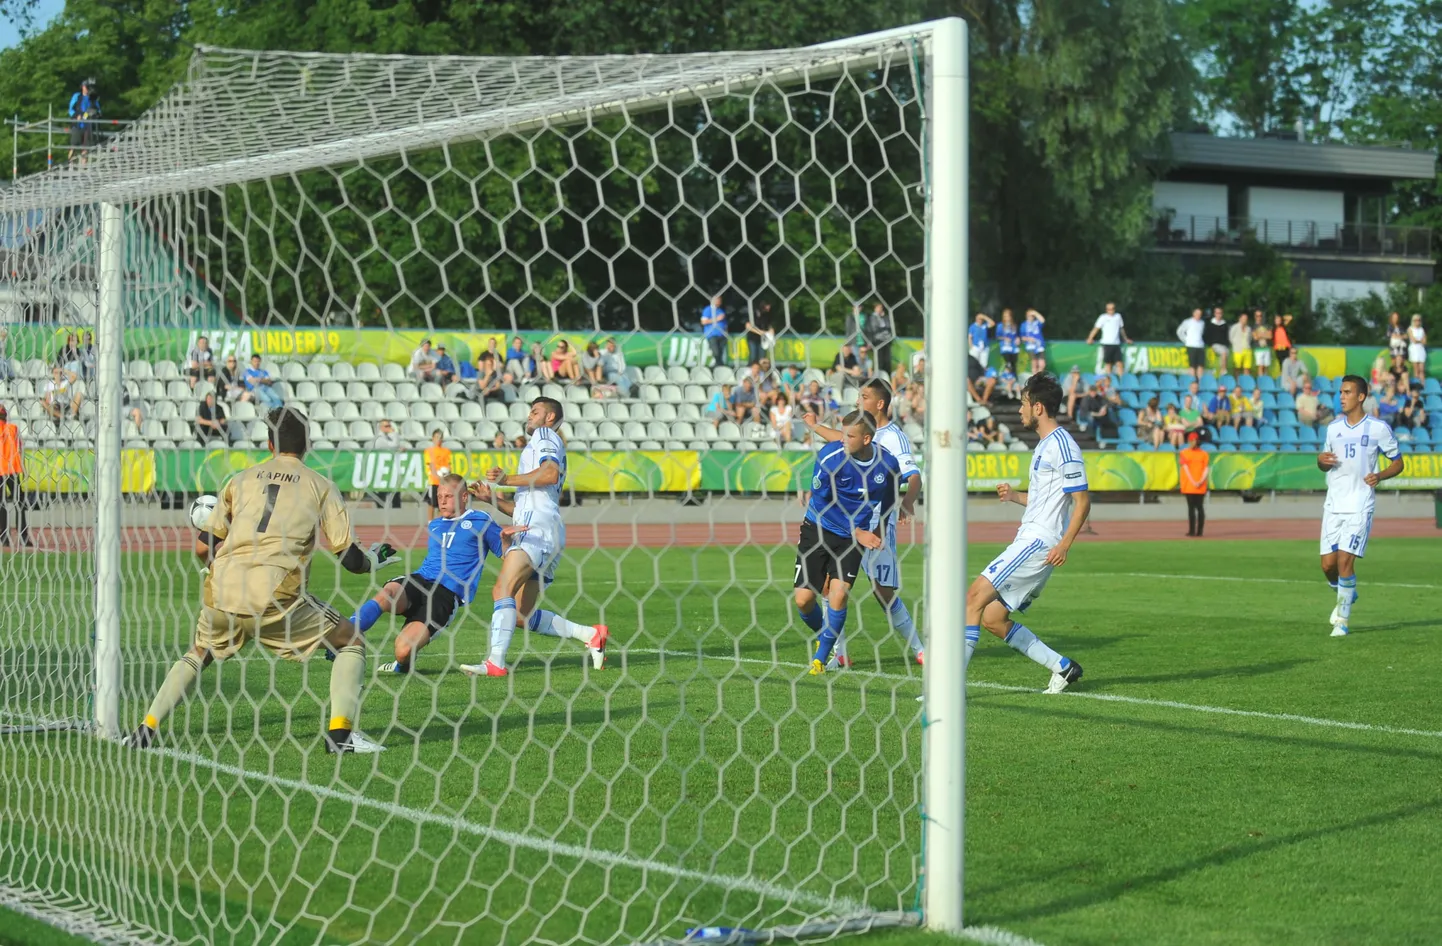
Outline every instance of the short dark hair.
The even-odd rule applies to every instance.
[[[883,406],[883,410],[889,412],[892,399],[892,392],[889,384],[885,381],[879,378],[873,378],[863,385],[863,387],[871,390],[877,397],[881,399]]]
[[[532,407],[539,404],[544,406],[555,415],[555,421],[558,425],[563,420],[564,416],[563,407],[560,401],[553,398],[543,396],[535,398],[531,403]]]
[[[251,360],[256,360],[261,359],[262,356],[258,353],[252,353],[251,357],[250,355]]]
[[[293,407],[283,406],[269,412],[266,419],[268,441],[275,453],[304,456],[308,449],[309,422],[305,415]]]
[[[853,426],[861,426],[869,434],[875,434],[875,424],[873,419],[867,412],[859,410],[853,410],[844,417],[842,423],[843,428]]]
[[[1047,371],[1031,375],[1022,391],[1023,396],[1033,404],[1043,405],[1047,416],[1054,419],[1058,413],[1064,396],[1061,386],[1056,377]]]
[[[1339,384],[1340,391],[1340,383],[1352,382],[1359,392],[1361,396],[1365,398],[1369,392],[1369,384],[1367,380],[1360,376],[1356,375],[1345,375]]]

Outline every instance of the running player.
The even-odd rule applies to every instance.
[[[380,665],[380,672],[409,673],[416,654],[447,626],[458,606],[466,606],[475,598],[487,552],[499,559],[519,529],[515,526],[503,528],[483,511],[467,509],[469,495],[464,477],[448,472],[435,487],[439,516],[428,523],[428,553],[416,572],[388,581],[376,596],[361,606],[350,621],[364,635],[385,612],[405,616],[406,622],[394,643],[395,661]]]
[[[306,574],[318,534],[332,550],[342,550],[340,565],[356,575],[373,572],[396,554],[387,544],[375,543],[366,551],[357,546],[348,512],[335,485],[302,463],[308,447],[308,420],[296,410],[282,406],[267,415],[268,439],[273,458],[232,476],[221,491],[206,530],[196,539],[195,554],[210,566],[192,648],[173,665],[129,744],[143,748],[153,745],[159,725],[185,697],[203,669],[214,660],[225,660],[251,638],[285,659],[305,660],[322,646],[337,652],[330,678],[331,713],[324,743],[327,752],[379,752],[382,748],[355,730],[365,669],[364,640],[351,623],[306,591]]]
[[[968,592],[965,637],[965,658],[968,663],[977,645],[981,626],[1053,673],[1047,693],[1059,693],[1082,676],[1082,665],[1055,652],[1023,625],[1010,619],[1011,612],[1024,612],[1042,591],[1054,567],[1062,566],[1089,513],[1090,503],[1082,453],[1072,436],[1054,420],[1064,396],[1057,378],[1047,373],[1033,374],[1023,389],[1020,407],[1022,425],[1042,437],[1033,453],[1028,493],[1003,484],[996,489],[1001,502],[1013,502],[1026,507],[1015,541],[976,578]]]
[[[1336,593],[1336,605],[1329,618],[1334,638],[1348,635],[1351,606],[1357,599],[1355,561],[1365,555],[1375,503],[1375,485],[1396,476],[1403,470],[1403,459],[1390,425],[1365,413],[1362,405],[1368,393],[1368,381],[1350,374],[1342,379],[1338,393],[1342,413],[1329,424],[1323,452],[1317,458],[1318,467],[1326,472],[1327,492],[1324,504],[1320,549],[1322,570]],[[1390,461],[1385,470],[1377,471],[1379,453]]]
[[[878,533],[895,506],[900,467],[896,458],[873,443],[875,425],[868,413],[857,409],[842,419],[842,440],[825,444],[816,455],[809,502],[799,533],[795,574],[795,602],[808,626],[816,627],[810,615],[819,610],[816,596],[823,592],[827,601],[809,674],[822,675],[836,641],[842,636],[846,620],[849,591],[861,567],[864,551],[883,549],[886,545]]]
[[[861,566],[871,582],[873,594],[885,613],[892,628],[905,639],[918,664],[924,664],[923,646],[910,613],[897,593],[901,586],[897,548],[897,524],[906,525],[912,520],[922,489],[920,472],[915,462],[909,438],[889,416],[892,395],[889,385],[882,379],[873,379],[861,387],[856,407],[871,417],[875,428],[873,442],[896,459],[899,469],[899,480],[907,486],[897,509],[886,518],[881,534],[884,542],[883,548],[865,551]],[[837,441],[843,436],[842,431],[819,425],[814,414],[809,412],[803,417],[807,426],[825,441]],[[800,615],[810,629],[819,632],[823,622],[819,608]],[[844,637],[840,637],[835,648],[837,665],[849,666]]]
[[[558,508],[566,470],[566,449],[558,430],[564,416],[560,402],[543,396],[532,401],[526,424],[529,440],[520,457],[517,474],[506,474],[500,467],[489,470],[486,477],[490,485],[474,484],[473,495],[511,516],[520,533],[503,555],[500,571],[493,588],[493,607],[488,658],[483,664],[461,665],[462,671],[470,675],[507,676],[506,655],[519,619],[531,630],[544,635],[582,641],[588,649],[592,668],[604,669],[608,628],[603,625],[580,625],[550,611],[534,610],[544,585],[550,585],[565,546],[565,528]],[[491,497],[492,487],[515,489],[514,501]]]

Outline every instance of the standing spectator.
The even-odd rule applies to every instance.
[[[1185,433],[1185,423],[1178,412],[1176,405],[1169,403],[1163,420],[1163,426],[1167,442],[1171,444],[1174,448],[1181,449],[1183,445],[1183,440]]]
[[[775,335],[771,321],[771,304],[764,301],[753,304],[745,324],[748,364],[757,364],[761,359],[773,346]]]
[[[76,149],[82,151],[82,163],[86,161],[85,153],[94,146],[94,121],[100,117],[102,112],[96,80],[88,78],[81,83],[80,91],[71,95],[67,113],[72,122],[69,137],[70,150],[67,155],[67,161],[72,160]]]
[[[723,305],[723,296],[719,293],[711,299],[711,304],[701,310],[701,323],[704,337],[709,345],[711,354],[716,364],[723,366],[729,365],[727,322],[728,317]]]
[[[594,341],[589,341],[580,359],[581,377],[582,383],[594,386],[605,386],[602,364],[602,358],[599,347]]]
[[[1021,330],[1023,345],[1029,356],[1029,371],[1033,373],[1046,371],[1045,341],[1043,329],[1045,318],[1036,309],[1028,309]]]
[[[1180,489],[1187,503],[1189,529],[1187,535],[1191,537],[1202,537],[1205,523],[1205,500],[1208,488],[1209,470],[1209,459],[1207,453],[1199,447],[1199,435],[1193,433],[1188,436],[1188,446],[1178,454]]]
[[[790,401],[785,392],[779,392],[771,405],[769,413],[772,432],[774,438],[778,444],[784,444],[792,439],[791,435],[793,411]]]
[[[472,390],[471,394],[474,399],[483,403],[490,401],[503,401],[504,397],[501,388],[501,378],[497,369],[494,356],[488,351],[482,353],[480,360],[475,386]]]
[[[1427,352],[1426,354],[1427,337],[1421,314],[1413,314],[1408,331],[1408,359],[1411,363],[1415,379],[1420,384],[1425,383]]]
[[[458,376],[457,367],[453,358],[448,354],[445,345],[437,346],[437,353],[433,373],[435,383],[446,385],[454,382]]]
[[[1177,336],[1186,349],[1188,360],[1188,374],[1199,382],[1205,370],[1206,354],[1206,344],[1205,337],[1206,325],[1201,308],[1194,308],[1190,317],[1182,322],[1177,330]]]
[[[409,374],[418,382],[428,382],[434,380],[436,361],[436,354],[432,348],[431,340],[427,338],[421,341],[420,345],[413,353],[409,365]]]
[[[1267,323],[1261,310],[1257,310],[1254,314],[1252,336],[1253,354],[1255,374],[1258,378],[1270,373],[1270,369],[1273,363],[1273,327]]]
[[[1291,314],[1275,315],[1273,320],[1272,341],[1275,361],[1280,362],[1284,360],[1294,347],[1289,334],[1289,327],[1294,319]]]
[[[1063,382],[1063,391],[1067,398],[1066,412],[1069,417],[1076,418],[1076,402],[1084,396],[1086,387],[1082,382],[1081,368],[1074,364]]]
[[[977,312],[973,324],[968,328],[969,350],[970,357],[978,362],[982,368],[986,368],[989,357],[989,330],[995,326],[995,322],[983,312]]]
[[[863,327],[863,334],[875,357],[874,372],[877,377],[885,378],[890,375],[892,363],[891,348],[896,336],[894,324],[883,305],[878,302],[874,306]]]
[[[0,404],[0,543],[6,551],[21,547],[29,548],[34,546],[29,536],[27,505],[23,487],[23,449],[18,426],[9,422],[6,408]],[[13,503],[16,514],[16,534],[12,537],[10,529],[10,508]]]
[[[217,389],[222,392],[228,402],[235,402],[253,400],[246,388],[243,375],[239,371],[237,360],[234,356],[227,356],[226,361],[217,374]]]
[[[1208,401],[1206,406],[1203,410],[1203,417],[1210,424],[1219,428],[1231,422],[1232,418],[1232,405],[1231,400],[1224,385],[1219,384],[1216,394]]]
[[[262,360],[260,354],[252,354],[250,367],[244,372],[244,381],[246,388],[252,399],[263,405],[267,412],[283,406],[283,400],[279,393],[274,390],[274,382],[269,373],[261,365]]]
[[[98,356],[95,345],[93,332],[87,331],[80,349],[81,361],[81,368],[80,375],[83,380],[87,381],[94,380]]]
[[[229,447],[231,440],[228,419],[225,409],[217,400],[214,392],[207,392],[203,401],[198,407],[194,425],[195,438],[203,444],[215,440],[223,441]]]
[[[444,431],[438,427],[432,433],[430,446],[424,450],[423,456],[429,483],[429,487],[425,495],[428,522],[434,519],[438,512],[438,489],[441,478],[449,474],[452,460],[452,452],[443,445]]]
[[[621,397],[629,399],[632,385],[632,380],[626,371],[627,367],[624,354],[617,346],[616,341],[612,338],[607,340],[604,353],[602,357],[602,375],[606,384],[614,387]]]
[[[1294,406],[1299,423],[1307,427],[1315,427],[1319,419],[1320,399],[1314,390],[1310,380],[1304,377],[1302,383],[1302,388],[1294,397]]]
[[[1407,360],[1407,350],[1409,345],[1408,328],[1402,325],[1400,313],[1394,311],[1390,313],[1386,336],[1387,345],[1394,364],[1405,364]]]
[[[214,382],[216,378],[216,372],[213,354],[209,346],[209,342],[206,336],[200,335],[187,355],[186,374],[192,391],[202,381]]]
[[[829,382],[840,390],[849,380],[858,385],[863,379],[859,361],[849,344],[843,344],[840,350],[833,360]]]
[[[57,353],[54,364],[67,373],[79,375],[81,368],[81,354],[76,335],[72,333],[67,333],[64,344]]]
[[[1123,316],[1116,311],[1115,303],[1107,302],[1103,313],[1099,315],[1086,339],[1087,344],[1093,344],[1099,333],[1102,351],[1102,370],[1106,373],[1124,374],[1123,343],[1132,345],[1132,341],[1125,332]]]
[[[1305,367],[1298,357],[1295,349],[1288,349],[1281,363],[1280,374],[1280,384],[1287,393],[1295,395],[1298,388],[1306,379]]]
[[[1248,314],[1243,312],[1228,330],[1228,342],[1232,357],[1232,367],[1238,376],[1250,373],[1252,365],[1252,337]]]
[[[760,422],[760,410],[752,377],[748,374],[743,377],[740,384],[732,392],[730,396],[730,405],[734,420],[738,423],[744,423],[748,414],[752,422]]]
[[[9,381],[15,379],[15,371],[9,355],[8,328],[0,326],[0,380]]]
[[[1204,327],[1204,339],[1215,354],[1217,359],[1215,374],[1219,376],[1227,371],[1229,357],[1229,328],[1221,307],[1215,307],[1210,321]]]
[[[1159,397],[1151,397],[1147,404],[1139,414],[1137,426],[1138,435],[1143,441],[1150,440],[1154,448],[1158,448],[1162,445],[1165,433],[1164,424],[1164,419],[1159,407]]]
[[[997,326],[995,334],[998,344],[998,350],[1008,370],[1014,375],[1018,372],[1017,362],[1021,346],[1020,332],[1014,321],[1012,310],[1006,308],[1002,309],[1001,323]]]
[[[42,390],[43,409],[52,420],[59,422],[67,416],[78,415],[81,399],[80,394],[74,382],[74,374],[63,370],[58,366],[52,368],[52,379],[47,382]]]

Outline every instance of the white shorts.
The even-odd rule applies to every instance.
[[[1254,362],[1257,367],[1264,368],[1269,367],[1272,363],[1272,350],[1268,348],[1256,348],[1254,351]]]
[[[989,346],[973,346],[969,348],[969,355],[976,359],[984,369],[987,366],[990,348]]]
[[[880,549],[864,551],[862,562],[863,570],[874,586],[880,586],[890,588],[901,588],[901,580],[897,554],[896,527],[893,520],[884,538],[886,544]]]
[[[1421,363],[1426,361],[1426,349],[1424,345],[1416,343],[1409,343],[1408,350],[1408,361],[1414,363]]]
[[[998,591],[1002,602],[1010,611],[1023,612],[1041,594],[1053,568],[1045,560],[1051,545],[1041,539],[1018,538],[991,563],[982,573]]]
[[[552,583],[565,546],[565,536],[564,525],[543,526],[533,524],[523,533],[515,537],[507,555],[519,550],[523,552],[530,561],[534,570],[545,586]]]
[[[1324,510],[1321,531],[1320,553],[1324,555],[1339,551],[1345,551],[1359,558],[1364,557],[1369,536],[1372,517],[1370,512],[1346,513],[1337,513]]]

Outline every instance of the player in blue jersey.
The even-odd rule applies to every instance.
[[[1045,341],[1043,330],[1044,318],[1036,309],[1029,309],[1019,331],[1025,351],[1029,354],[1029,372],[1040,373],[1046,370]]]
[[[1339,397],[1342,413],[1328,425],[1324,449],[1318,456],[1318,467],[1326,473],[1327,491],[1324,506],[1320,546],[1322,570],[1336,593],[1336,605],[1330,617],[1331,637],[1347,636],[1352,605],[1356,600],[1355,561],[1365,555],[1375,504],[1376,485],[1403,472],[1403,462],[1397,441],[1389,424],[1364,413],[1363,403],[1368,393],[1368,382],[1360,376],[1348,375],[1341,380]],[[1385,469],[1378,471],[1379,454],[1391,461]]]
[[[515,526],[503,528],[485,512],[467,509],[468,495],[465,479],[454,473],[441,477],[437,490],[438,516],[428,523],[428,553],[417,571],[388,582],[373,599],[362,605],[350,621],[364,634],[385,613],[404,615],[406,622],[394,643],[395,661],[381,665],[380,672],[409,673],[416,654],[447,626],[457,608],[469,604],[476,594],[487,553],[500,558],[514,536],[525,530]]]
[[[880,533],[896,502],[900,468],[896,458],[873,443],[876,428],[869,414],[858,410],[847,415],[842,422],[842,440],[825,444],[817,453],[807,509],[800,528],[795,573],[795,602],[805,620],[818,608],[817,595],[824,592],[827,598],[817,646],[809,669],[812,675],[823,674],[834,644],[844,631],[849,591],[861,568],[865,552],[886,547]]]

